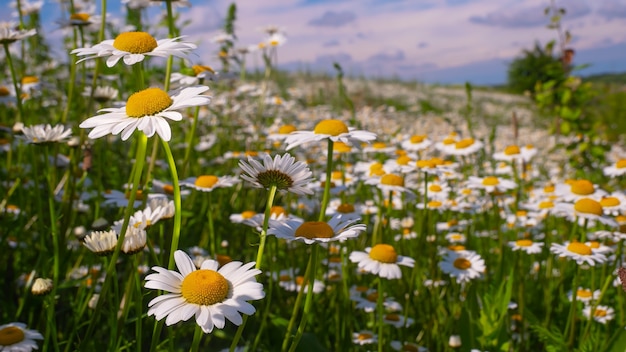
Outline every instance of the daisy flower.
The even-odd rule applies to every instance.
[[[364,183],[369,185],[373,185],[380,189],[386,194],[390,192],[405,192],[410,191],[405,186],[405,179],[403,176],[391,173],[387,173],[379,177],[370,177],[366,179]]]
[[[515,161],[521,161],[528,162],[536,153],[536,149],[521,148],[517,145],[509,145],[501,152],[497,152],[492,155],[495,160],[512,162]]]
[[[594,301],[598,300],[601,294],[601,290],[597,290],[593,291],[587,288],[578,287],[578,289],[574,292],[570,291],[568,294],[568,299],[571,303],[575,292],[576,300],[584,303],[588,304]]]
[[[313,131],[294,131],[284,140],[287,145],[287,150],[291,149],[302,144],[329,139],[335,142],[340,141],[348,145],[358,142],[369,142],[376,139],[376,134],[368,131],[351,129],[342,121],[333,119],[326,119],[318,123],[315,127]]]
[[[602,324],[606,324],[615,318],[614,308],[602,305],[599,305],[595,307],[592,314],[592,306],[586,306],[583,310],[583,316],[590,320],[593,315],[593,319],[597,322]]]
[[[354,224],[361,219],[357,218],[344,217],[340,214],[335,214],[328,222],[316,221],[309,221],[305,222],[300,219],[288,219],[285,221],[270,220],[268,235],[274,235],[278,238],[289,240],[303,240],[306,244],[323,243],[334,241],[343,241],[347,239],[356,237],[362,232],[366,230],[366,225],[362,224]]]
[[[220,176],[220,177],[213,175],[202,175],[198,177],[191,177],[184,180],[180,182],[180,186],[189,187],[199,191],[206,192],[211,192],[218,188],[224,188],[231,187],[236,184],[240,182],[238,178],[233,176]]]
[[[156,266],[151,268],[157,272],[146,276],[145,288],[167,291],[169,293],[156,297],[148,303],[149,308],[148,316],[154,315],[158,321],[166,317],[165,323],[169,326],[181,321],[185,321],[194,316],[197,323],[205,333],[211,333],[215,326],[219,329],[224,328],[226,319],[237,325],[241,325],[243,320],[240,313],[251,315],[257,310],[247,301],[262,299],[265,295],[262,284],[256,282],[255,276],[262,272],[257,269],[252,269],[254,262],[243,264],[237,261],[231,262],[223,266],[218,270],[219,263],[214,260],[205,260],[201,265],[200,270],[196,268],[190,257],[181,250],[176,250],[174,256],[178,272]]]
[[[92,252],[99,256],[105,256],[113,253],[115,248],[117,244],[117,234],[115,230],[111,230],[107,231],[94,231],[85,237],[83,241],[84,246],[88,248]]]
[[[109,86],[97,86],[92,95],[92,90],[90,86],[86,86],[81,96],[89,97],[93,96],[94,100],[99,103],[104,103],[113,100],[117,99],[119,91],[113,87]]]
[[[504,192],[511,189],[513,189],[518,186],[515,182],[494,176],[489,176],[482,178],[481,177],[469,176],[467,183],[467,187],[470,188],[484,189],[488,193],[500,192]]]
[[[143,61],[146,56],[153,56],[162,57],[175,56],[184,59],[188,58],[188,53],[198,47],[194,43],[179,41],[182,37],[163,39],[157,41],[154,37],[145,32],[125,32],[120,34],[113,40],[106,40],[89,48],[78,48],[71,51],[71,54],[75,54],[80,57],[87,56],[77,61],[77,63],[90,59],[101,57],[107,57],[106,64],[109,67],[113,67],[121,58],[127,66]]]
[[[456,142],[453,144],[447,145],[446,148],[442,149],[442,152],[449,155],[461,156],[465,156],[476,153],[482,149],[484,145],[483,142],[476,140],[472,138],[467,138]]]
[[[263,164],[251,157],[248,157],[248,162],[240,161],[239,166],[245,172],[241,176],[241,178],[251,183],[254,187],[268,189],[274,186],[280,191],[284,193],[289,192],[300,195],[309,194],[313,194],[312,190],[306,187],[313,179],[312,174],[306,163],[299,161],[295,161],[296,158],[287,153],[283,155],[276,155],[273,160],[270,155],[264,154],[262,157]]]
[[[404,316],[394,313],[388,313],[383,316],[383,323],[389,324],[397,328],[407,327],[413,325],[415,319],[411,318],[405,318]]]
[[[590,198],[579,198],[574,204],[568,203],[559,203],[555,205],[555,209],[560,213],[558,214],[563,216],[572,221],[578,220],[580,222],[584,222],[584,220],[597,221],[603,224],[611,226],[618,226],[614,219],[604,215],[603,205],[600,202]]]
[[[565,242],[565,244],[552,243],[550,249],[551,252],[558,255],[563,258],[564,257],[575,261],[579,265],[586,263],[594,267],[596,263],[603,263],[608,259],[602,253],[594,253],[591,247],[583,243],[577,242]]]
[[[400,279],[402,275],[399,265],[410,267],[414,267],[414,259],[398,255],[394,247],[387,244],[378,244],[373,247],[366,247],[365,252],[355,251],[350,254],[349,259],[353,262],[358,264],[358,267],[366,272],[378,275],[383,278],[392,279]]]
[[[61,142],[68,138],[72,132],[71,129],[67,129],[67,131],[63,125],[57,125],[53,127],[49,124],[44,125],[40,124],[22,128],[22,131],[27,142],[33,144],[43,144],[48,143]]]
[[[598,200],[607,194],[607,192],[599,188],[590,181],[585,179],[580,179],[576,180],[568,180],[555,186],[555,195],[566,201],[575,201],[582,198],[590,198]]]
[[[445,273],[455,278],[458,283],[466,283],[473,279],[480,278],[486,269],[484,261],[481,256],[471,251],[447,251],[444,256],[442,261],[439,264],[440,269]]]
[[[424,149],[428,148],[433,142],[429,140],[427,135],[412,135],[411,137],[401,143],[402,148],[408,151],[413,152],[417,152]]]
[[[612,177],[617,177],[626,174],[626,159],[621,159],[609,166],[603,168],[603,172],[605,176]]]
[[[544,243],[538,242],[534,242],[528,239],[519,239],[521,240],[507,242],[510,248],[511,247],[513,251],[522,251],[528,254],[536,254],[541,253]]]
[[[371,344],[377,343],[377,335],[375,334],[371,331],[361,331],[359,332],[355,332],[352,334],[353,340],[352,340],[354,344],[361,345],[361,346]]]
[[[17,41],[33,36],[37,33],[35,29],[25,30],[15,30],[11,28],[7,27],[0,27],[0,44],[4,45],[6,44],[10,44]]]
[[[390,344],[394,351],[409,351],[422,352],[426,352],[429,350],[426,348],[413,343],[407,342],[401,342],[396,340],[392,340]]]
[[[0,351],[13,352],[11,351],[20,352],[28,352],[38,349],[38,346],[35,340],[43,340],[43,336],[38,331],[34,330],[26,329],[26,324],[17,322],[13,322],[8,324],[0,325]]]
[[[179,72],[172,73],[170,81],[173,83],[177,83],[181,85],[186,86],[196,85],[205,79],[211,79],[217,76],[217,72],[213,70],[210,66],[198,65],[193,65],[191,68],[185,69],[179,73]]]

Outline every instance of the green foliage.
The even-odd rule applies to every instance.
[[[535,43],[534,49],[528,50],[524,50],[520,57],[515,58],[509,66],[508,73],[508,86],[511,91],[517,93],[523,93],[527,91],[534,94],[537,82],[547,82],[551,81],[558,82],[565,80],[566,72],[561,62],[561,60],[553,55],[554,42],[550,42],[543,48],[539,43]]]
[[[491,284],[490,291],[482,297],[482,307],[478,321],[482,335],[478,337],[481,345],[491,350],[508,350],[509,338],[506,329],[508,322],[508,305],[511,299],[513,283],[512,271],[506,280],[498,286]]]

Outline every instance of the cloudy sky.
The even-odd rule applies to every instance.
[[[544,9],[551,4],[549,0],[239,0],[236,27],[238,45],[245,46],[258,43],[265,37],[259,29],[269,24],[283,27],[289,40],[279,50],[279,63],[283,68],[332,72],[332,64],[335,60],[343,65],[345,73],[378,77],[397,77],[431,82],[452,83],[498,84],[505,82],[507,64],[523,49],[531,48],[536,41],[544,43],[557,38],[557,32],[546,28],[548,17],[544,15]],[[626,71],[626,0],[555,0],[556,6],[567,8],[562,25],[574,36],[571,45],[576,51],[575,63],[592,65],[581,73],[616,72]],[[214,57],[218,49],[210,40],[219,30],[228,7],[232,0],[191,0],[193,4],[190,10],[179,9],[183,19],[192,21],[182,32],[200,45],[199,62],[220,66]],[[119,14],[118,3],[110,0],[110,12]],[[59,6],[55,1],[46,0],[51,8]]]

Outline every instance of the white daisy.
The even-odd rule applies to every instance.
[[[388,313],[383,316],[383,323],[385,323],[393,326],[396,328],[408,327],[414,324],[414,319],[409,317],[405,318],[405,317],[399,314],[393,313]]]
[[[257,269],[250,269],[256,264],[252,262],[244,264],[236,261],[223,265],[218,271],[219,262],[212,260],[205,260],[198,270],[189,256],[182,251],[177,250],[174,255],[179,272],[169,270],[156,266],[151,269],[157,272],[147,276],[145,287],[170,292],[155,298],[148,303],[149,308],[148,316],[154,315],[157,320],[166,319],[165,323],[169,326],[181,321],[185,321],[194,316],[197,323],[205,333],[210,333],[216,327],[220,329],[224,328],[226,319],[239,326],[243,321],[240,313],[251,315],[257,310],[247,301],[262,299],[265,295],[262,284],[256,282],[255,276],[262,272]]]
[[[442,149],[442,152],[449,155],[462,156],[466,156],[477,152],[482,149],[484,145],[483,142],[476,140],[472,138],[466,138],[449,145]]]
[[[557,203],[555,206],[558,215],[566,217],[569,221],[574,221],[578,220],[581,224],[588,220],[592,222],[598,221],[603,224],[615,227],[618,225],[613,218],[604,215],[603,205],[600,202],[590,198],[579,198],[574,204],[568,203]]]
[[[494,176],[489,176],[482,178],[481,177],[469,176],[467,183],[467,187],[470,188],[484,189],[488,193],[500,192],[504,192],[508,190],[516,188],[518,186],[515,182]]]
[[[607,192],[599,188],[590,181],[585,179],[580,179],[576,180],[570,180],[560,183],[555,186],[554,194],[562,199],[566,201],[575,201],[584,198],[590,198],[596,200],[600,200],[603,196],[607,195]]]
[[[32,125],[34,126],[23,127],[22,131],[26,139],[29,143],[36,144],[52,143],[57,142],[61,142],[68,138],[72,132],[71,129],[67,129],[67,131],[63,125],[57,125],[53,127],[49,124],[43,125],[44,124]]]
[[[28,352],[38,349],[38,346],[36,340],[43,340],[43,336],[36,330],[26,329],[26,324],[17,322],[11,322],[13,323],[5,324],[0,326],[0,351],[13,352]]]
[[[113,40],[106,40],[89,48],[78,48],[71,51],[71,54],[85,57],[77,61],[77,63],[90,59],[100,57],[107,57],[106,63],[108,67],[112,67],[122,58],[127,66],[143,61],[146,56],[153,56],[162,57],[175,56],[184,59],[188,58],[188,53],[198,47],[194,43],[179,41],[180,37],[157,40],[149,34],[145,32],[125,32],[120,34]]]
[[[440,269],[444,272],[455,278],[457,282],[462,283],[468,282],[473,279],[480,278],[486,269],[484,261],[479,254],[469,251],[447,251],[439,265]]]
[[[520,239],[520,240],[508,242],[509,247],[511,247],[513,251],[522,251],[528,254],[536,254],[541,253],[544,243],[540,242],[534,242],[528,239]]]
[[[191,177],[184,180],[180,182],[180,186],[189,187],[199,191],[206,192],[212,192],[214,189],[231,187],[236,184],[240,182],[238,178],[233,176],[224,176],[206,175],[202,175],[198,177]]]
[[[305,222],[300,219],[290,219],[283,221],[270,220],[269,228],[267,234],[274,235],[278,238],[289,240],[303,240],[306,244],[321,243],[325,243],[333,241],[343,241],[350,238],[354,238],[367,229],[365,224],[354,224],[361,219],[357,218],[345,217],[340,214],[336,214],[328,222],[316,221],[309,221]]]
[[[361,331],[359,332],[355,332],[352,334],[353,340],[352,340],[354,344],[361,345],[361,346],[371,344],[377,343],[377,335],[375,334],[371,331]]]
[[[403,342],[405,343],[395,340],[394,340],[390,342],[391,347],[396,351],[405,351],[426,352],[429,350],[426,348],[410,342]]]
[[[92,252],[100,256],[104,256],[112,254],[117,244],[117,234],[113,229],[108,231],[92,231],[89,235],[85,236],[83,244]]]
[[[600,305],[596,306],[592,314],[592,306],[587,305],[583,310],[583,316],[591,320],[592,315],[594,320],[602,324],[606,324],[615,318],[615,313],[613,308],[608,306]]]
[[[595,266],[596,263],[603,263],[608,259],[602,254],[593,252],[592,248],[583,243],[577,242],[565,242],[565,244],[552,243],[550,249],[551,252],[558,255],[563,258],[563,257],[575,260],[578,265],[585,263],[589,264],[591,266]]]
[[[401,143],[402,148],[408,151],[413,152],[417,152],[424,149],[428,148],[432,143],[432,141],[428,139],[428,135],[412,135],[411,137]]]
[[[579,288],[575,292],[576,296],[576,300],[584,303],[588,304],[599,299],[601,294],[601,290],[597,290],[593,291],[590,289],[581,287],[577,287]],[[568,294],[568,299],[570,302],[573,300],[574,292],[570,291]]]
[[[187,86],[196,85],[200,83],[205,79],[211,79],[217,76],[217,72],[213,70],[210,66],[198,65],[194,65],[190,68],[185,69],[180,72],[172,73],[170,80],[171,84],[177,83],[183,86]]]
[[[193,86],[169,94],[159,88],[149,88],[132,94],[128,99],[126,105],[120,108],[109,108],[98,110],[105,113],[91,117],[81,123],[79,127],[84,128],[93,128],[88,137],[94,139],[110,134],[117,135],[121,133],[122,140],[127,140],[137,128],[151,138],[156,132],[164,140],[168,142],[171,138],[171,129],[166,120],[181,121],[183,116],[180,112],[174,111],[194,106],[207,105],[211,98],[200,94],[210,89],[205,86]]]
[[[349,258],[352,262],[357,263],[359,268],[365,271],[379,276],[383,278],[392,279],[398,279],[402,277],[402,273],[399,267],[399,265],[410,267],[414,267],[414,259],[407,257],[398,255],[394,247],[387,244],[378,244],[373,247],[367,247],[364,252],[356,251],[352,252]]]
[[[11,28],[7,27],[0,27],[0,44],[4,45],[5,44],[9,44],[19,40],[21,40],[36,34],[36,29],[24,30],[15,30]]]
[[[376,139],[376,134],[368,131],[350,129],[343,121],[332,119],[326,119],[328,120],[323,120],[316,125],[313,131],[294,131],[284,140],[287,145],[287,150],[291,149],[302,144],[329,139],[333,141],[333,142],[340,141],[348,145],[358,142],[369,142]]]
[[[605,176],[612,177],[617,177],[626,174],[626,159],[621,159],[609,166],[603,168],[603,172]]]
[[[405,186],[405,177],[395,174],[391,173],[387,173],[379,177],[370,177],[366,179],[364,183],[369,185],[373,185],[382,190],[385,195],[391,192],[406,192],[410,190]]]
[[[284,193],[289,192],[300,195],[309,194],[314,192],[306,186],[313,180],[311,171],[305,162],[295,161],[296,158],[287,153],[283,155],[276,155],[273,160],[270,155],[266,154],[262,156],[263,164],[249,156],[247,164],[244,160],[239,162],[239,166],[245,172],[241,176],[241,178],[251,183],[254,187],[268,189],[275,185],[279,191]]]

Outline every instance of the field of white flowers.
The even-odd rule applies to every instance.
[[[127,0],[127,24],[112,25],[87,2],[59,3],[68,15],[63,48],[51,47],[40,19],[40,2],[16,0],[16,22],[0,24],[1,61],[0,90],[0,351],[453,351],[623,351],[626,347],[626,303],[621,281],[626,233],[625,152],[617,143],[603,156],[607,162],[584,170],[570,167],[574,151],[564,146],[584,142],[585,136],[566,137],[552,134],[528,98],[482,89],[345,78],[339,66],[335,77],[279,72],[275,66],[279,51],[289,48],[280,27],[269,26],[259,33],[259,45],[242,48],[229,31],[214,39],[215,59],[194,57],[197,45],[185,39],[176,20],[176,6],[186,2],[159,2],[165,21],[148,21],[142,14],[151,1]],[[245,60],[255,54],[265,67],[245,70]],[[54,59],[51,52],[66,52],[66,63]]]

